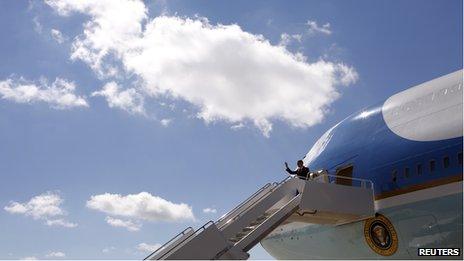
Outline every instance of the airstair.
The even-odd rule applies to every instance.
[[[195,231],[191,226],[178,234],[146,258],[146,260],[177,259],[245,259],[249,257],[248,251],[273,230],[284,222],[295,221],[311,223],[340,225],[365,219],[374,216],[374,199],[372,182],[366,180],[329,175],[325,172],[311,173],[306,179],[290,176],[278,183],[268,183],[261,188],[240,204],[215,222],[210,221]],[[339,182],[343,179],[350,182]]]

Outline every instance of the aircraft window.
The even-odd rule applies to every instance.
[[[422,175],[422,165],[421,164],[417,164],[416,169],[417,175]]]
[[[409,169],[407,166],[404,170],[404,174],[405,178],[408,178],[409,176]]]
[[[449,157],[447,156],[446,155],[443,159],[443,164],[444,168],[448,168],[450,163]]]
[[[435,171],[435,160],[431,160],[430,163],[430,171],[433,172]]]
[[[458,155],[458,161],[459,165],[463,165],[463,156],[462,152],[459,152]]]
[[[396,169],[392,171],[392,181],[395,182],[397,181],[397,170]]]

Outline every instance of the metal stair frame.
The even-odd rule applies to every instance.
[[[160,259],[177,260],[184,260],[189,259],[194,260],[203,259],[214,259],[218,252],[222,252],[225,248],[226,249],[230,248],[230,244],[223,236],[221,232],[212,221],[211,221],[204,225],[202,230],[195,234],[195,236],[191,236],[189,239],[175,247],[171,252],[169,256],[164,256],[167,258],[160,257]]]
[[[252,195],[226,214],[221,217],[217,222],[216,220],[216,226],[221,230],[230,223],[234,221],[234,217],[236,217],[242,212],[249,207],[254,204],[273,189],[277,186],[277,183],[268,183],[265,185],[256,192],[252,194]]]
[[[295,216],[313,223],[323,224],[322,221],[337,225],[358,221],[375,215],[374,205],[373,184],[367,180],[329,175],[325,172],[320,171],[309,176],[306,180],[291,175],[279,183],[268,183],[222,217],[216,222],[210,221],[196,231],[189,228],[180,233],[145,259],[247,259],[249,250],[279,225],[290,220]],[[350,179],[350,185],[339,184],[335,181],[341,178]],[[359,187],[352,184],[355,182],[359,183]],[[293,215],[296,211],[299,215]]]
[[[262,196],[262,198],[232,218],[234,221],[227,224],[228,225],[221,228],[224,237],[228,239],[232,238],[244,228],[254,221],[260,216],[270,209],[291,193],[296,193],[296,188],[304,184],[304,180],[297,178],[292,178],[290,177],[281,182],[281,183],[266,194]]]
[[[189,227],[184,230],[175,236],[170,240],[164,244],[147,257],[143,260],[160,259],[156,257],[161,257],[172,250],[182,242],[189,238],[193,233],[194,235],[194,231],[192,227]]]
[[[375,215],[374,196],[373,183],[369,180],[324,174],[312,180],[308,180],[304,186],[303,195],[299,207],[299,213],[315,213],[307,215],[316,217],[312,221],[317,224],[317,218],[327,220],[332,219],[333,225],[338,225],[355,222],[361,220],[371,217]],[[338,179],[346,179],[359,184],[346,185],[334,183]]]
[[[234,248],[236,248],[246,252],[248,251],[271,232],[278,226],[287,218],[291,215],[298,209],[302,194],[300,194],[295,196],[295,197],[277,211],[267,218],[264,222],[260,224],[256,227],[247,235],[234,245]]]

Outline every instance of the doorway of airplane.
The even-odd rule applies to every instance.
[[[345,166],[337,169],[336,175],[339,176],[343,177],[352,178],[353,170],[353,166],[351,165],[347,166]],[[336,178],[336,179],[335,183],[338,184],[343,185],[352,186],[352,181],[351,179],[341,178]]]

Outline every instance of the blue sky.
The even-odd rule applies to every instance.
[[[0,259],[30,258],[120,258],[135,259],[145,257],[148,249],[162,243],[187,226],[199,227],[208,220],[215,220],[265,183],[285,178],[282,162],[300,159],[326,130],[350,114],[409,87],[462,68],[462,1],[233,1],[153,1],[148,2],[98,1],[0,1],[0,130],[0,171],[2,178],[0,185]],[[261,247],[252,250],[252,259],[271,258]]]

